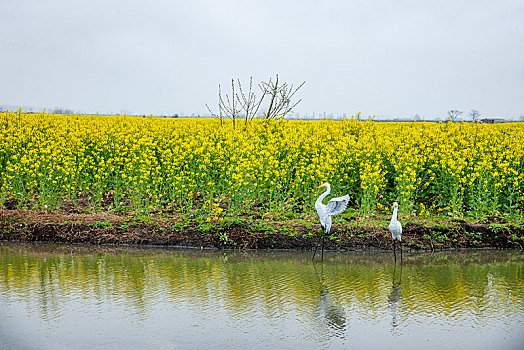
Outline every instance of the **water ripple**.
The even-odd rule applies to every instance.
[[[473,348],[486,343],[497,345],[506,340],[513,344],[521,340],[520,331],[524,326],[524,267],[522,255],[493,255],[485,262],[483,256],[462,254],[429,257],[424,255],[405,256],[403,267],[393,265],[389,255],[367,254],[326,255],[325,264],[311,264],[310,255],[283,253],[216,254],[179,251],[116,251],[78,252],[73,255],[39,251],[2,244],[0,248],[0,304],[3,320],[18,340],[24,333],[22,324],[47,348],[53,348],[45,339],[50,338],[63,346],[81,341],[86,330],[92,335],[93,344],[112,344],[119,349],[125,344],[139,344],[149,348],[163,348],[178,344],[201,348],[227,348],[241,344],[255,348],[279,347],[286,348],[361,348],[394,347],[401,344],[405,347],[450,347]],[[0,342],[10,343],[9,337],[0,333]]]

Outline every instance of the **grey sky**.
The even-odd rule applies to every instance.
[[[307,81],[298,95],[303,100],[296,110],[302,114],[329,112],[336,115],[362,113],[366,115],[409,117],[417,113],[427,118],[443,117],[450,108],[463,110],[478,109],[482,115],[517,118],[524,114],[524,2],[520,0],[479,1],[457,0],[423,1],[418,0],[386,1],[369,0],[365,1],[205,0],[172,1],[98,0],[0,0],[0,105],[63,107],[82,112],[118,113],[123,110],[136,114],[206,114],[205,104],[216,105],[218,83],[227,86],[232,78],[264,80],[278,73],[281,80],[296,84]]]

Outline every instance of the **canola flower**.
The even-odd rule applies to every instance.
[[[480,217],[487,215],[511,215],[522,218],[524,198],[524,123],[493,124],[449,123],[379,123],[372,121],[347,120],[297,121],[276,120],[269,122],[254,120],[244,129],[233,129],[231,123],[210,119],[179,119],[121,116],[58,115],[44,112],[33,114],[20,111],[0,113],[0,202],[13,197],[23,202],[42,206],[89,197],[94,206],[110,197],[112,209],[131,208],[149,211],[170,207],[181,211],[193,206],[208,206],[214,219],[224,215],[216,203],[227,202],[227,208],[245,208],[257,202],[277,210],[296,208],[312,212],[318,184],[328,181],[341,193],[349,193],[352,199],[349,205],[369,213],[385,208],[386,212],[393,201],[399,202],[400,210],[423,215],[442,213]]]

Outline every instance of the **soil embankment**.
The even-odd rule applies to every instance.
[[[260,218],[253,220],[249,218],[228,222],[199,224],[197,220],[182,219],[176,216],[168,217],[143,216],[139,217],[117,215],[110,213],[62,213],[27,211],[18,209],[10,210],[2,209],[0,213],[0,240],[129,245],[155,245],[206,248],[251,249],[293,249],[306,250],[311,249],[317,244],[320,225],[314,222],[306,223],[294,220],[282,221]],[[524,231],[522,227],[506,224],[473,224],[462,221],[453,221],[445,224],[439,223],[409,221],[404,223],[403,238],[403,246],[413,250],[433,250],[463,248],[524,248]],[[345,224],[333,225],[331,237],[325,237],[325,248],[332,250],[391,249],[392,241],[384,222],[359,224],[354,218],[348,218]]]

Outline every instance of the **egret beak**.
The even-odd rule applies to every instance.
[[[323,187],[325,187],[324,183],[323,185],[318,186],[317,189],[319,189]]]

